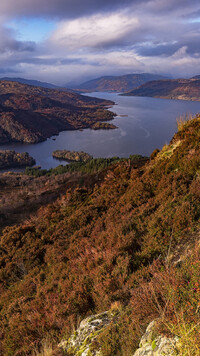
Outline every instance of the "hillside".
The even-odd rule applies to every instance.
[[[2,77],[1,79],[0,77],[0,81],[8,81],[17,82],[23,84],[30,85],[34,86],[47,88],[52,89],[61,89],[60,87],[50,83],[44,82],[43,82],[36,80],[22,78],[18,78]],[[63,89],[64,91],[64,88]]]
[[[43,140],[64,130],[70,130],[81,129],[91,127],[95,122],[110,120],[113,118],[114,114],[104,108],[114,104],[110,101],[92,98],[69,92],[27,85],[16,82],[0,81],[0,144],[11,142],[18,142],[35,143]]]
[[[162,80],[148,82],[135,89],[123,94],[128,96],[142,96],[160,98],[166,99],[185,100],[200,101],[200,79],[198,75],[196,77],[189,79]]]
[[[112,161],[110,166],[105,166],[101,169],[84,172],[62,173],[58,171],[46,172],[40,177],[20,175],[10,177],[18,196],[12,195],[25,207],[40,194],[41,202],[45,190],[57,188],[57,200],[55,195],[50,204],[39,209],[37,214],[21,217],[16,225],[6,227],[1,233],[0,246],[0,279],[1,283],[0,306],[1,340],[0,355],[41,355],[50,343],[52,348],[51,355],[75,355],[73,349],[63,352],[56,349],[59,342],[73,333],[77,337],[76,330],[81,320],[88,316],[103,312],[112,313],[112,320],[100,335],[96,334],[93,343],[88,338],[83,345],[91,344],[88,355],[94,355],[100,347],[102,356],[132,356],[137,348],[141,337],[149,323],[155,319],[159,321],[159,332],[165,335],[175,335],[179,337],[178,354],[186,356],[199,355],[200,347],[199,333],[200,261],[199,240],[200,194],[200,144],[200,115],[191,121],[179,122],[177,132],[168,146],[164,146],[160,152],[156,151],[151,155],[151,162],[145,163],[139,156],[120,161]],[[6,175],[1,177],[1,196],[4,208],[9,188],[9,181]],[[13,199],[9,199],[6,205],[13,209]],[[82,355],[85,349],[81,349],[76,355]]]
[[[120,76],[105,76],[91,80],[81,84],[78,88],[79,89],[85,91],[83,90],[90,91],[102,91],[123,92],[128,91],[133,89],[149,81],[162,79],[166,78],[160,75],[145,73],[141,73],[143,74],[131,74]]]

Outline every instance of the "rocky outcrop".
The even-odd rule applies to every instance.
[[[31,166],[35,164],[36,163],[34,159],[26,152],[22,153],[18,153],[12,150],[0,150],[0,169],[9,168],[22,167]]]
[[[55,150],[52,155],[53,157],[58,159],[70,161],[75,162],[87,162],[93,158],[92,156],[87,153],[86,153],[82,151],[75,151],[59,150]]]
[[[74,333],[68,340],[62,340],[58,346],[58,350],[62,351],[62,354],[70,356],[104,356],[101,350],[101,346],[98,341],[98,338],[101,334],[107,328],[111,322],[117,323],[116,314],[109,311],[103,313],[91,316],[85,319],[81,322],[79,327]],[[168,338],[164,336],[159,335],[156,329],[156,321],[152,321],[148,326],[145,333],[142,337],[138,348],[132,356],[173,356],[177,355],[176,350],[176,346],[178,342],[178,337]]]
[[[62,340],[58,347],[69,355],[78,356],[101,356],[101,349],[97,347],[93,348],[94,343],[97,338],[106,327],[110,324],[113,319],[114,315],[109,312],[104,312],[104,313],[93,315],[85,319],[81,322],[79,327],[75,333],[71,336],[69,340]]]
[[[172,356],[176,355],[176,350],[175,352],[177,341],[178,343],[178,337],[171,338],[163,337],[165,336],[156,335],[155,324],[157,323],[153,320],[148,326],[145,333],[142,337],[140,343],[140,348],[135,352],[133,356]]]

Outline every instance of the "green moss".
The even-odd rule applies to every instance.
[[[181,143],[180,139],[179,141],[178,139],[176,142],[170,145],[164,145],[162,149],[157,155],[158,159],[163,159],[170,158],[172,155],[174,151]]]
[[[152,350],[154,350],[155,349],[157,345],[156,346],[156,341],[154,340],[153,339],[152,343],[151,347],[152,345]]]
[[[68,346],[67,351],[69,355],[74,355],[76,351],[74,347],[69,347]],[[65,350],[66,352],[66,349]]]
[[[90,334],[89,337],[88,335],[82,344],[84,346],[88,345],[89,344],[91,339],[90,338]]]
[[[92,352],[89,350],[87,354],[87,356],[92,356]]]
[[[87,346],[83,345],[85,346],[81,346],[80,350],[76,353],[76,356],[81,356],[84,351],[86,350]]]

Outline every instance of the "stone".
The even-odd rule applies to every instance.
[[[142,337],[139,345],[139,349],[135,352],[133,356],[175,356],[176,354],[176,346],[178,342],[179,338],[177,337],[172,338],[168,338],[164,336],[156,335],[155,324],[156,326],[156,322],[154,319],[148,326],[145,333]]]
[[[112,314],[108,312],[105,312],[100,314],[90,316],[81,322],[79,327],[75,333],[67,340],[62,340],[58,346],[58,347],[67,352],[76,356],[101,356],[101,350],[89,350],[92,343],[97,337],[104,329],[105,327],[109,325],[113,318]]]

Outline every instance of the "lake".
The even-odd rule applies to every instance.
[[[46,169],[53,168],[60,164],[68,164],[64,161],[60,161],[53,159],[52,154],[53,150],[61,149],[74,150],[87,152],[95,157],[111,157],[115,156],[124,157],[129,157],[130,154],[139,154],[149,156],[155,148],[162,148],[163,145],[169,142],[177,129],[176,118],[187,113],[194,114],[200,112],[200,102],[161,99],[142,97],[120,96],[115,93],[97,92],[86,95],[105,99],[109,99],[117,103],[111,108],[118,116],[114,118],[111,122],[116,125],[119,129],[111,130],[96,130],[86,129],[82,131],[63,131],[57,136],[52,137],[43,142],[36,144],[24,144],[18,143],[0,146],[0,149],[12,149],[21,152],[27,151],[36,160],[36,164]]]

